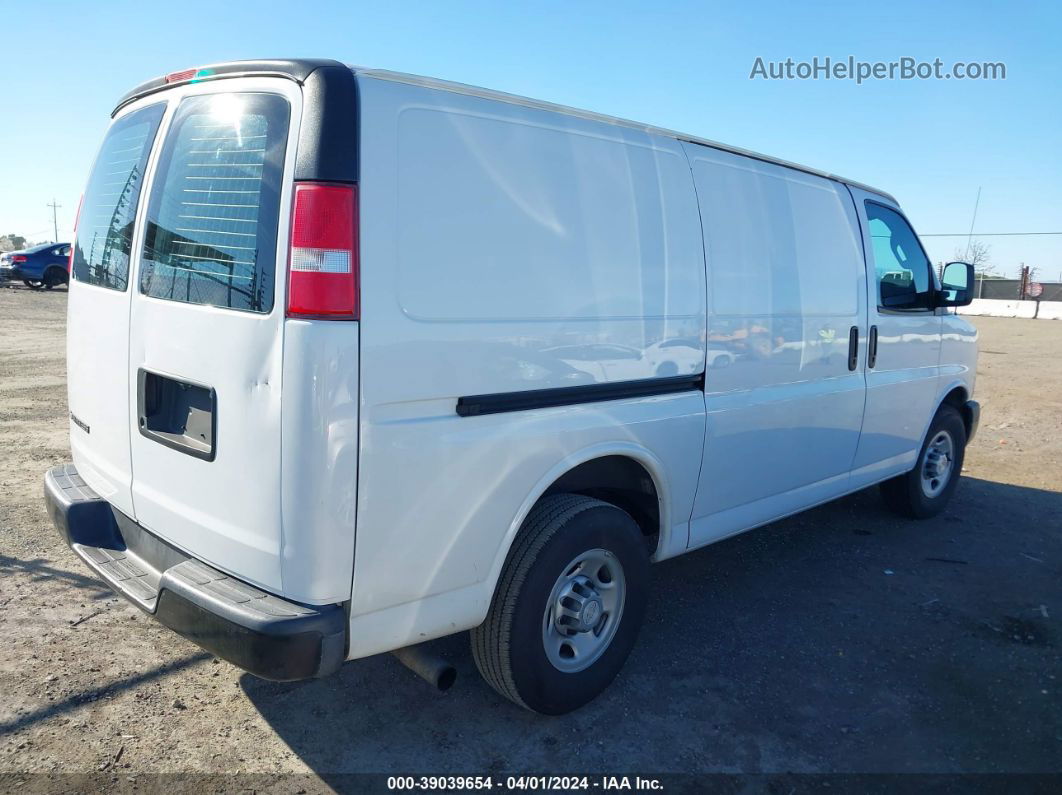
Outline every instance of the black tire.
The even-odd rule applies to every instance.
[[[486,621],[471,632],[471,645],[476,665],[484,679],[500,694],[531,711],[553,715],[567,713],[591,701],[610,684],[624,664],[634,644],[644,616],[649,580],[648,554],[640,528],[626,512],[609,503],[579,495],[561,494],[544,497],[530,512],[513,545],[502,572]],[[622,567],[626,595],[615,632],[600,655],[586,669],[566,673],[553,665],[546,653],[543,628],[554,587],[571,561],[587,551],[601,549],[611,554]]]
[[[931,424],[919,454],[916,465],[910,472],[881,483],[880,488],[883,499],[889,508],[900,515],[916,519],[926,519],[937,515],[946,507],[958,484],[963,466],[966,443],[966,432],[964,423],[958,410],[952,406],[945,404],[938,411]],[[953,454],[950,459],[947,481],[939,492],[932,497],[923,489],[923,473],[926,467],[927,454],[933,441],[942,433],[949,435],[952,442]]]
[[[35,290],[41,289],[43,285],[43,281],[36,280],[24,279],[23,283],[25,286]]]
[[[50,290],[67,282],[67,276],[66,272],[58,268],[50,268],[44,275],[43,285],[46,290]]]

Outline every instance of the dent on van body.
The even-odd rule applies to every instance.
[[[658,462],[670,490],[670,513],[683,536],[692,504],[703,439],[703,397],[699,392],[478,417],[457,417],[456,400],[463,396],[615,382],[698,373],[704,369],[705,292],[699,218],[688,165],[677,141],[545,111],[389,81],[361,78],[361,196],[362,372],[361,455],[373,462],[359,471],[358,532],[352,607],[354,617],[462,588],[483,588],[482,618],[521,511],[543,479],[565,462],[577,465],[585,451],[641,450]]]
[[[334,322],[326,323],[289,319],[285,326],[283,368],[284,397],[282,427],[282,509],[281,572],[284,593],[291,598],[308,603],[344,602],[349,599],[353,570],[357,495],[359,370],[359,329],[356,323]]]
[[[213,462],[180,453],[136,432],[131,435],[134,479],[132,494],[137,522],[161,538],[258,586],[283,593],[281,570],[281,432],[282,340],[269,316],[232,317],[237,313],[154,300],[149,312],[138,313],[134,306],[129,361],[164,376],[210,385],[218,394],[215,455]],[[231,357],[203,355],[220,338],[231,351],[240,351],[240,365],[235,367]],[[138,382],[134,377],[130,386],[132,402]]]

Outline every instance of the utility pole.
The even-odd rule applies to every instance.
[[[53,209],[53,234],[54,232],[53,242],[58,243],[57,219],[56,210],[63,205],[58,205],[53,197],[52,203],[45,205]]]

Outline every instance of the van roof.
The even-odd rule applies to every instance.
[[[277,59],[236,61],[214,64],[173,73],[144,82],[124,95],[112,112],[112,117],[125,105],[139,98],[176,84],[245,76],[277,76],[304,83],[311,73],[322,67],[346,66],[359,75],[432,88],[560,113],[698,144],[793,169],[839,182],[877,194],[895,203],[895,198],[885,191],[835,174],[742,148],[656,126],[498,91],[445,80],[347,64],[327,59]]]

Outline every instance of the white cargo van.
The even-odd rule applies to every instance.
[[[46,474],[46,496],[55,524],[77,554],[115,590],[180,634],[261,677],[284,680],[323,676],[352,660],[470,629],[476,665],[496,691],[531,710],[559,714],[589,701],[615,677],[635,641],[647,599],[649,565],[876,483],[893,507],[914,518],[936,515],[952,496],[979,412],[973,396],[977,333],[949,308],[970,301],[971,268],[954,262],[938,278],[910,225],[889,194],[838,177],[674,132],[462,85],[322,61],[227,62],[143,83],[119,101],[84,195],[73,253],[67,329],[72,463]]]

